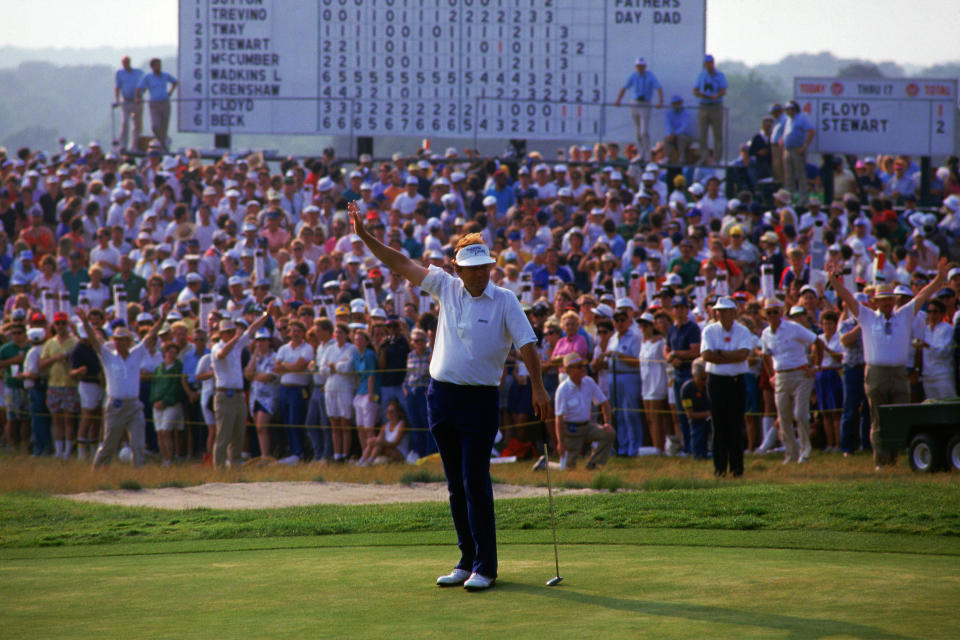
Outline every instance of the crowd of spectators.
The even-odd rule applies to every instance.
[[[601,452],[586,459],[653,454],[711,458],[715,443],[707,376],[727,362],[713,350],[701,355],[701,333],[727,311],[757,339],[743,362],[743,439],[723,442],[735,474],[733,448],[765,453],[783,447],[788,461],[806,462],[814,448],[846,455],[870,449],[871,414],[864,385],[864,352],[857,316],[831,282],[833,271],[859,305],[874,306],[889,297],[904,305],[933,280],[938,285],[909,328],[910,401],[956,396],[959,269],[937,265],[960,260],[960,176],[955,156],[933,171],[931,189],[941,204],[921,210],[917,205],[919,166],[908,157],[848,158],[854,174],[837,164],[833,200],[826,203],[815,170],[789,191],[774,156],[785,157],[776,140],[779,105],[727,168],[667,162],[668,143],[655,144],[645,159],[634,144],[600,143],[569,148],[562,162],[547,163],[535,150],[520,157],[481,158],[473,151],[395,153],[389,161],[340,162],[329,148],[317,157],[266,161],[261,154],[204,159],[194,150],[171,154],[155,140],[142,157],[68,142],[54,151],[0,149],[0,295],[3,301],[4,446],[43,455],[90,457],[102,437],[103,366],[74,310],[81,307],[99,341],[124,328],[144,337],[170,305],[158,339],[141,362],[140,397],[147,413],[146,446],[161,464],[212,455],[216,438],[216,345],[238,336],[248,422],[243,430],[242,457],[270,456],[284,462],[353,460],[358,464],[417,459],[437,451],[426,428],[426,385],[437,316],[433,300],[378,263],[351,229],[346,204],[356,202],[371,234],[423,264],[450,269],[454,246],[465,233],[479,232],[497,260],[491,279],[519,297],[537,336],[547,392],[588,384],[585,401],[603,420],[586,440],[564,438],[564,425],[585,418],[576,393],[566,391],[560,414],[542,423],[533,416],[528,373],[519,358],[508,358],[500,388],[501,435],[495,455],[531,457],[545,439],[575,460],[568,448],[594,440]],[[766,335],[784,328],[797,340],[788,354]]]

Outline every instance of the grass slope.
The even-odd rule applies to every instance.
[[[754,531],[819,531],[918,534],[942,537],[945,548],[960,548],[960,485],[935,483],[902,483],[891,480],[867,483],[774,485],[758,484],[737,484],[711,489],[673,489],[563,497],[556,500],[557,525],[562,529],[609,530],[660,529]],[[0,548],[113,543],[124,541],[160,542],[164,541],[326,535],[330,534],[450,531],[448,508],[441,503],[365,506],[318,506],[267,510],[225,511],[203,509],[172,511],[87,504],[33,494],[15,493],[0,496]],[[496,504],[499,530],[547,530],[550,526],[545,499],[499,500]]]

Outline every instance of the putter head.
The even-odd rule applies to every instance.
[[[556,586],[564,579],[559,575],[553,578],[552,578],[546,582],[546,586]]]

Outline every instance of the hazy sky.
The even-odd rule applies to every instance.
[[[960,58],[957,42],[960,31],[960,11],[957,0],[714,0],[708,0],[707,48],[720,59],[733,59],[752,64],[777,61],[788,53],[830,51],[840,57],[857,57],[878,62],[888,60],[904,64],[928,65]],[[8,10],[0,26],[0,45],[31,47],[169,46],[177,44],[177,0],[32,0],[28,2],[16,2],[16,8]]]

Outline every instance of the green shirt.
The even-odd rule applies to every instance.
[[[0,360],[4,360],[15,357],[19,354],[26,354],[31,345],[27,342],[21,347],[17,346],[15,342],[11,341],[0,346]],[[6,387],[14,389],[23,389],[23,380],[12,376],[11,366],[4,367],[4,383]],[[16,365],[11,365],[18,367],[22,372],[23,363]]]
[[[161,400],[167,407],[175,405],[183,401],[183,391],[181,383],[182,363],[178,360],[168,368],[162,363],[157,367],[151,380],[150,399],[151,404]]]
[[[633,239],[638,232],[640,227],[639,221],[638,223],[631,224],[623,223],[617,227],[617,233],[626,241]]]
[[[684,286],[694,285],[694,280],[699,271],[699,263],[695,258],[686,263],[682,258],[676,258],[670,262],[667,272],[672,274],[676,265],[681,267],[678,273],[681,277]]]
[[[111,286],[121,284],[124,288],[127,296],[127,300],[131,302],[140,301],[143,289],[146,287],[146,280],[140,276],[131,272],[129,277],[125,281],[122,277],[122,274],[118,272],[111,278],[109,283]]]
[[[77,305],[80,287],[80,284],[90,282],[90,278],[86,268],[82,268],[79,272],[75,273],[69,270],[63,272],[61,277],[65,287],[69,293],[72,305]]]

